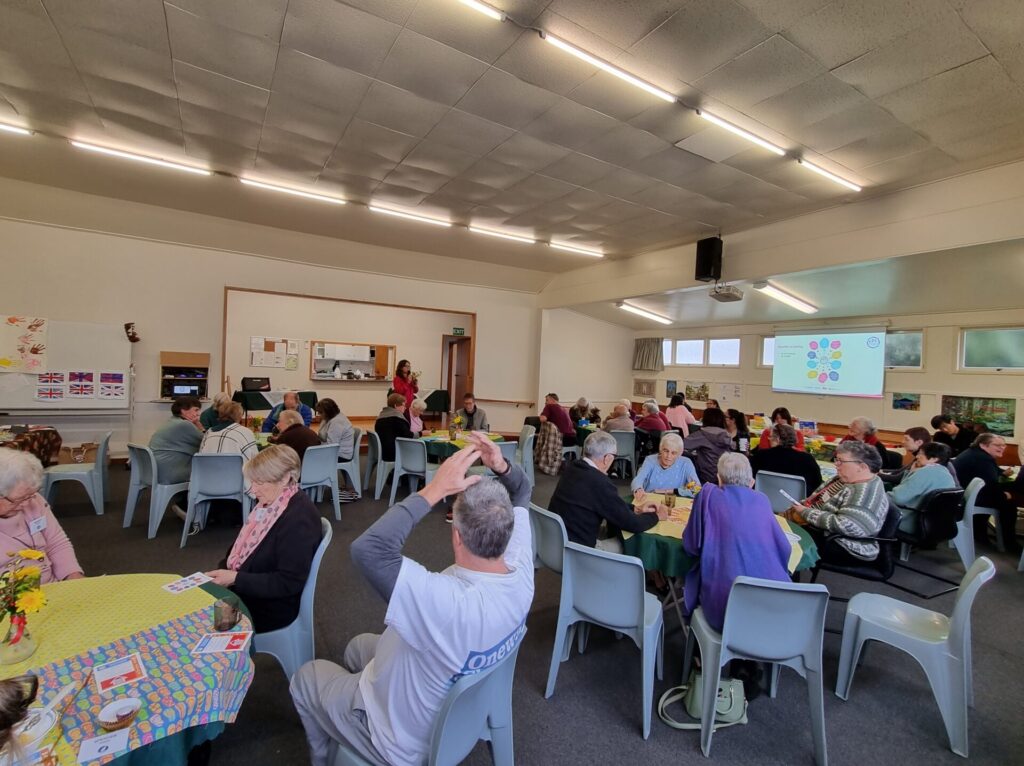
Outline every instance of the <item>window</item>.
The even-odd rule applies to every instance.
[[[1024,328],[964,329],[962,339],[962,369],[1024,369]]]
[[[665,366],[672,364],[673,341],[669,339],[663,339],[663,362]]]
[[[723,339],[713,339],[709,340],[708,359],[708,365],[739,366],[740,360],[740,338],[725,338]]]
[[[677,340],[675,344],[675,364],[680,365],[704,365],[704,339],[697,340]]]
[[[908,331],[887,333],[885,344],[885,358],[884,363],[886,367],[901,368],[913,368],[918,369],[922,368],[922,353],[923,331]]]
[[[775,341],[775,337],[764,337],[762,341],[761,360],[760,364],[764,367],[773,367],[774,361]]]

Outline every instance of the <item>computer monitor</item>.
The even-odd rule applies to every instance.
[[[199,385],[181,385],[175,384],[173,387],[173,396],[199,396]]]

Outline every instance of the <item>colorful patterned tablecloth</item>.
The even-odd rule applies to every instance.
[[[234,721],[255,671],[248,652],[192,655],[192,650],[203,634],[212,631],[212,604],[217,599],[199,588],[172,595],[159,587],[179,577],[170,573],[89,578],[44,586],[49,602],[42,612],[30,618],[29,629],[40,644],[36,654],[20,665],[4,667],[6,677],[30,671],[40,676],[40,699],[47,701],[66,684],[85,679],[93,665],[138,652],[148,675],[141,681],[101,694],[91,680],[65,709],[62,721],[63,734],[56,751],[62,765],[75,765],[81,741],[103,733],[95,720],[100,708],[119,696],[135,696],[144,704],[130,732],[129,749],[91,762],[89,766],[104,765],[127,753],[190,729],[190,743],[196,744],[219,734],[223,724]],[[251,622],[244,616],[237,630],[251,630]],[[160,760],[146,757],[143,762],[154,763]]]
[[[470,444],[467,440],[463,439],[450,440],[449,436],[446,434],[431,435],[420,438],[426,445],[428,457],[436,457],[442,459],[453,456],[457,451]],[[504,440],[500,434],[490,432],[485,435],[492,441],[499,442]]]
[[[57,463],[62,443],[62,438],[57,430],[51,427],[30,427],[31,430],[21,434],[15,434],[10,438],[3,438],[0,442],[3,446],[32,453],[41,461],[44,467]]]

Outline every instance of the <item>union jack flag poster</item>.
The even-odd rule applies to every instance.
[[[71,383],[68,387],[68,398],[95,398],[95,386],[91,383]]]
[[[99,389],[98,398],[103,399],[126,399],[126,389],[124,385],[120,384],[113,384],[101,383]]]
[[[102,384],[124,384],[125,374],[124,372],[99,372],[99,382]]]
[[[41,386],[37,386],[36,391],[35,399],[43,401],[62,400],[64,397],[64,391],[62,387]]]
[[[87,383],[92,384],[94,381],[94,371],[70,371],[68,374],[68,383]]]
[[[50,372],[38,374],[38,384],[41,386],[45,385],[49,386],[56,385],[63,385],[65,381],[65,373],[63,372]]]

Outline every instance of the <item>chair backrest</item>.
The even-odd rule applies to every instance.
[[[427,459],[426,444],[420,440],[397,437],[396,442],[396,466],[407,472],[416,472],[425,473],[427,465]]]
[[[903,463],[903,454],[890,450],[885,450],[885,457],[883,461],[883,468],[892,470],[901,468]]]
[[[537,429],[532,425],[524,424],[520,432],[518,442],[521,444],[525,442],[528,437],[536,433]]]
[[[918,515],[919,527],[919,544],[933,545],[953,539],[958,534],[957,523],[962,518],[964,490],[960,489],[945,489],[932,491],[924,498]]]
[[[368,460],[370,465],[374,465],[381,457],[381,444],[379,436],[375,431],[369,430],[366,432],[368,451]]]
[[[803,477],[762,470],[758,472],[755,478],[755,490],[764,494],[768,497],[773,512],[780,513],[794,505],[781,494],[779,490],[784,490],[799,501],[807,497],[806,481]]]
[[[558,515],[531,503],[529,509],[532,533],[536,557],[545,567],[562,574],[565,547],[568,542],[567,533],[562,519]]]
[[[300,480],[301,484],[313,483],[326,480],[336,474],[339,448],[339,444],[324,444],[307,448],[302,458]]]
[[[610,432],[616,442],[616,457],[627,457],[631,459],[635,458],[636,446],[636,436],[634,432],[630,431],[614,430]]]
[[[95,464],[98,468],[102,469],[107,466],[108,456],[109,442],[112,436],[112,431],[108,431],[102,438],[99,443],[97,451]]]
[[[300,624],[307,624],[312,625],[314,612],[314,601],[318,572],[324,555],[333,537],[333,531],[330,523],[326,518],[321,518],[322,538],[312,560],[309,573],[301,595],[299,615]]]
[[[127,445],[133,480],[142,485],[154,486],[156,483],[157,471],[155,457],[151,449],[145,446],[130,443]]]
[[[534,427],[535,430],[540,430],[541,422],[538,416],[528,416],[524,418],[524,425]]]
[[[888,506],[887,512],[877,536],[883,539],[878,542],[879,552],[874,563],[885,580],[889,579],[895,571],[898,555],[899,542],[895,537],[902,514],[898,507],[886,498]]]
[[[518,447],[518,443],[513,441],[496,442],[502,455],[511,463],[515,463]]]
[[[821,647],[829,592],[824,585],[783,582],[739,575],[733,582],[726,608],[722,633],[722,663],[726,661],[727,653],[735,656],[774,662],[784,661],[801,655],[817,657],[817,667],[820,667]]]
[[[362,430],[357,427],[353,427],[353,451],[351,460],[359,463],[360,447],[362,436]],[[339,461],[341,461],[340,452],[340,446],[339,449]]]
[[[563,578],[570,577],[573,607],[585,620],[595,622],[613,628],[633,628],[644,624],[645,571],[642,563],[638,558],[594,549],[567,541],[563,563]]]
[[[995,574],[995,566],[988,557],[983,556],[976,559],[962,580],[957,592],[954,608],[950,620],[950,628],[949,641],[951,650],[959,657],[963,657],[966,650],[965,642],[969,637],[970,614],[977,593],[981,586],[993,578]]]
[[[536,434],[530,434],[523,444],[522,448],[520,451],[520,458],[522,466],[526,469],[527,465],[533,465],[533,456]]]
[[[519,643],[512,652],[486,670],[460,677],[449,691],[439,712],[432,731],[429,761],[430,766],[461,763],[474,748],[490,726],[501,727],[511,726],[512,702],[512,688]]]
[[[964,492],[964,518],[969,520],[977,502],[978,495],[984,487],[984,480],[979,477],[975,477],[969,483]]]
[[[190,491],[197,495],[227,495],[243,492],[242,455],[235,453],[198,453],[192,457],[190,484]]]

